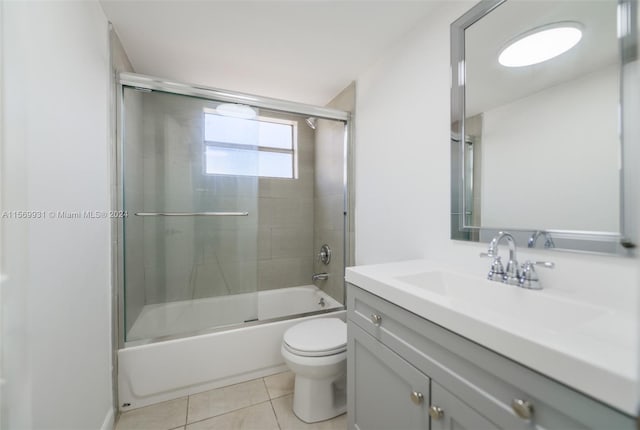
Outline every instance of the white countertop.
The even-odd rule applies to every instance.
[[[631,415],[635,416],[638,403],[638,321],[634,314],[581,302],[556,293],[552,289],[530,290],[457,273],[452,269],[423,260],[346,268],[346,281],[509,358]]]

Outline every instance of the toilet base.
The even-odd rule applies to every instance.
[[[325,378],[319,379],[308,378],[303,376],[296,375],[295,380],[293,407],[293,412],[298,418],[307,423],[312,423],[327,420],[333,418],[346,412],[346,373],[343,372],[332,379]]]

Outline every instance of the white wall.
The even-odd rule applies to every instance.
[[[619,231],[619,163],[620,157],[618,131],[619,68],[614,64],[567,82],[546,89],[484,112],[482,128],[481,159],[481,217],[483,226],[521,228],[534,230],[538,228],[614,232]]]
[[[487,260],[479,258],[478,253],[486,250],[486,244],[450,241],[450,80],[449,25],[472,6],[474,2],[443,2],[436,10],[357,79],[356,130],[356,264],[370,264],[416,258],[428,258],[480,276],[485,275],[489,265]],[[538,272],[546,288],[562,289],[571,295],[580,295],[589,300],[604,302],[634,311],[637,303],[635,296],[638,272],[633,260],[612,256],[600,256],[566,252],[552,252],[519,248],[519,259],[547,259],[557,262],[556,270]]]
[[[78,219],[55,219],[47,215],[49,211],[101,210],[109,209],[109,156],[108,147],[109,67],[107,21],[96,1],[71,2],[4,2],[2,25],[4,60],[3,102],[4,106],[2,201],[2,210],[36,210],[45,212],[47,218],[34,221],[3,219],[3,271],[10,277],[3,287],[3,371],[7,381],[3,397],[3,427],[14,429],[96,429],[110,425],[112,418],[110,312],[110,220]]]

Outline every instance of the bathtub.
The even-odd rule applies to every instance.
[[[280,353],[281,339],[287,329],[300,321],[322,317],[338,317],[345,320],[345,313],[341,304],[316,287],[311,285],[228,296],[200,299],[145,306],[129,332],[128,338],[137,340],[126,342],[125,348],[118,351],[118,392],[120,409],[124,411],[180,397],[285,371],[286,367]],[[214,332],[152,342],[145,340],[166,336],[176,336],[182,333],[192,333],[207,326],[216,328]],[[238,323],[238,314],[249,321]],[[303,316],[309,312],[325,311],[319,314]],[[297,319],[288,317],[297,314]]]

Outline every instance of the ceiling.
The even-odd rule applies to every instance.
[[[103,10],[114,27],[136,72],[179,81],[324,106],[369,66],[387,49],[409,31],[439,3],[431,0],[413,1],[320,0],[258,1],[190,1],[186,0],[140,1],[101,0]]]
[[[615,64],[618,59],[617,18],[617,3],[613,1],[508,1],[472,25],[465,31],[466,79],[466,117],[480,113],[561,83],[566,82]],[[508,68],[498,64],[498,57],[502,49],[516,37],[531,29],[552,23],[565,21],[578,22],[583,31],[582,40],[573,48],[559,56],[539,64],[515,68]]]

